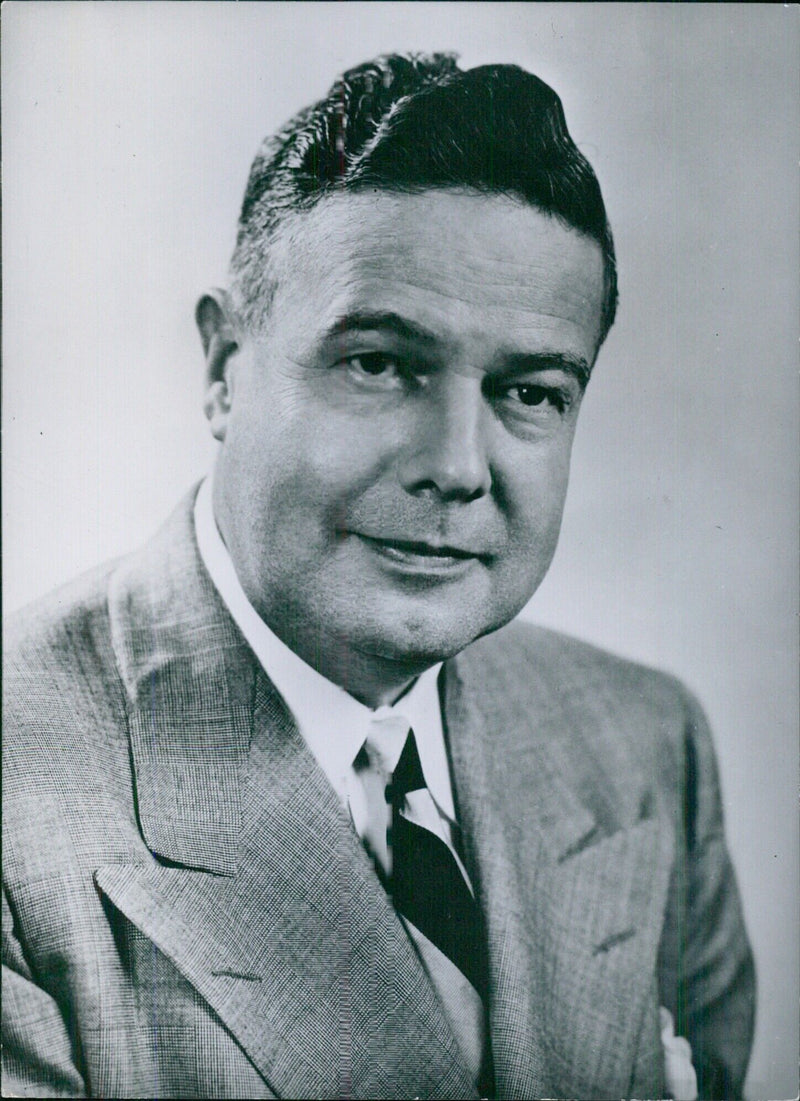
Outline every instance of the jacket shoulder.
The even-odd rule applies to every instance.
[[[28,675],[46,669],[56,670],[71,665],[108,632],[107,590],[108,581],[116,563],[112,561],[97,567],[10,614],[4,622],[4,679],[14,685]]]
[[[620,657],[588,643],[548,629],[517,621],[472,645],[459,658],[460,673],[486,701],[483,706],[500,708],[506,718],[511,757],[523,759],[528,739],[546,737],[545,755],[558,760],[571,782],[598,817],[612,828],[627,805],[634,817],[653,795],[667,800],[673,817],[680,817],[690,772],[698,777],[698,783],[711,793],[717,789],[717,772],[713,744],[702,710],[692,695],[676,677]]]
[[[96,568],[10,615],[4,626],[3,681],[3,712],[7,760],[13,761],[16,749],[23,753],[35,746],[44,751],[49,746],[63,750],[80,740],[81,731],[109,729],[109,719],[125,722],[122,688],[116,666],[109,623],[107,592],[114,561]]]
[[[693,696],[678,678],[668,673],[622,657],[578,638],[527,622],[516,620],[504,628],[475,642],[468,652],[471,660],[501,665],[518,677],[521,687],[532,678],[560,696],[573,697],[599,696],[607,702],[615,698],[682,710],[693,702]]]

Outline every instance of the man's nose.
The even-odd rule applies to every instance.
[[[492,480],[486,437],[488,411],[481,386],[481,378],[454,373],[447,378],[438,378],[418,407],[417,421],[412,430],[400,466],[399,474],[401,483],[410,494],[435,490],[443,499],[467,501],[477,499],[490,491]]]

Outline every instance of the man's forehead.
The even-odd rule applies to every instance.
[[[324,198],[310,211],[294,217],[274,257],[277,289],[275,307],[279,315],[283,303],[308,315],[309,324],[330,326],[336,318],[373,313],[410,311],[411,318],[435,335],[447,336],[448,329],[460,333],[489,321],[524,330],[531,323],[538,327],[565,322],[585,328],[599,326],[603,289],[603,260],[597,243],[528,204],[506,196],[444,190],[417,193],[359,192]]]

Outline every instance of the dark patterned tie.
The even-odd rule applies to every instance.
[[[486,1008],[488,993],[488,966],[485,940],[480,911],[455,857],[445,842],[429,830],[409,820],[403,812],[407,794],[426,788],[413,731],[410,731],[398,763],[386,788],[386,798],[392,809],[389,838],[392,856],[392,869],[388,884],[396,909],[415,926],[462,971],[479,993]]]

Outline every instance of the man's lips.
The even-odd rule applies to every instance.
[[[461,562],[478,559],[483,560],[489,559],[489,555],[474,549],[434,541],[370,536],[360,532],[351,532],[357,537],[376,549],[399,558],[416,559],[422,561],[429,560],[431,564]]]

